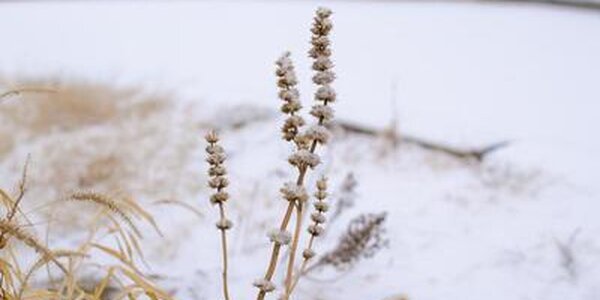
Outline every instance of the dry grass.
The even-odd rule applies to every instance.
[[[137,195],[145,204],[164,199],[182,199],[201,188],[201,184],[196,179],[202,175],[187,165],[198,142],[195,134],[197,127],[192,118],[186,118],[178,111],[170,94],[166,92],[151,93],[135,87],[116,87],[108,83],[92,83],[81,80],[46,79],[42,80],[0,80],[0,86],[11,88],[42,87],[49,92],[23,93],[13,94],[2,102],[0,112],[0,163],[16,172],[23,162],[23,151],[17,151],[16,144],[32,155],[32,182],[29,193],[32,200],[27,204],[30,208],[61,199],[74,190],[93,190],[103,192],[120,191]],[[72,215],[68,224],[58,224],[54,230],[66,230],[73,225],[83,225],[85,221],[78,212],[72,210]],[[84,206],[83,211],[89,213],[90,209]]]
[[[12,151],[14,147],[14,141],[12,137],[9,133],[5,128],[0,128],[0,157],[1,157]]]
[[[0,299],[170,299],[170,295],[159,289],[138,265],[144,258],[145,246],[141,243],[142,234],[151,235],[139,227],[141,222],[155,229],[155,237],[161,234],[155,221],[144,205],[128,195],[134,193],[153,201],[160,199],[173,199],[182,194],[189,193],[196,185],[189,182],[195,177],[186,166],[195,144],[194,125],[190,120],[178,120],[168,93],[147,93],[135,88],[116,88],[108,84],[55,80],[24,80],[9,83],[0,79],[0,85],[15,88],[2,99],[0,114],[0,163],[8,167],[4,178],[13,178],[18,166],[22,167],[24,147],[32,158],[29,178],[24,171],[16,196],[5,190],[0,190],[0,210],[4,211],[4,218],[0,219]],[[71,241],[79,244],[73,248],[56,250],[42,242],[49,239],[49,235],[62,235],[68,232],[72,236],[84,237]],[[36,231],[50,228],[44,225],[49,222],[53,224],[45,239],[40,239]],[[177,119],[181,132],[170,127]],[[87,192],[83,190],[111,191],[111,193]],[[164,203],[180,203],[185,206],[183,201],[171,200]],[[22,201],[26,191],[28,201]],[[25,179],[30,179],[25,189]],[[181,135],[186,131],[190,137]]]
[[[77,193],[73,195],[74,199],[93,203],[98,207],[97,213],[89,216],[90,225],[82,229],[89,236],[73,249],[55,251],[44,245],[34,233],[28,232],[23,225],[29,218],[18,208],[25,195],[25,186],[27,173],[24,171],[18,195],[14,196],[0,189],[2,199],[0,207],[6,214],[0,221],[0,299],[87,299],[91,300],[112,299],[168,299],[172,297],[155,286],[149,278],[137,267],[137,263],[143,256],[136,225],[133,220],[135,216],[148,222],[151,226],[156,226],[150,214],[130,198],[119,201],[106,195],[89,193]],[[98,279],[91,282],[85,276],[85,270],[92,268]],[[109,263],[98,264],[98,255],[109,257]],[[38,283],[32,281],[40,275],[50,280]],[[113,215],[123,219],[128,226],[123,226]],[[58,274],[52,270],[54,265],[60,269]],[[32,261],[28,258],[32,255],[38,257]],[[115,242],[106,242],[108,236]],[[20,248],[18,243],[23,244],[26,248]]]
[[[53,131],[64,131],[79,130],[84,127],[113,122],[119,122],[132,117],[144,118],[165,108],[169,95],[151,94],[145,94],[134,88],[116,88],[108,84],[91,83],[84,81],[64,81],[56,79],[47,79],[45,80],[22,80],[12,83],[0,81],[0,85],[18,88],[34,87],[45,87],[48,92],[42,93],[23,93],[18,101],[4,103],[0,113],[0,117],[7,122],[11,122],[27,130],[33,135],[43,135]]]

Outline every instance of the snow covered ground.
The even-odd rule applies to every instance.
[[[339,2],[327,4],[335,11],[333,45],[338,79],[335,84],[340,100],[335,106],[339,118],[379,128],[388,126],[396,108],[400,131],[461,147],[472,147],[510,139],[511,145],[491,155],[481,164],[468,163],[403,144],[394,152],[384,140],[350,136],[337,139],[325,154],[327,171],[335,187],[351,171],[359,180],[357,205],[335,225],[319,247],[325,250],[334,244],[346,221],[361,212],[388,211],[390,248],[346,273],[323,272],[301,282],[299,299],[386,299],[405,295],[410,299],[600,299],[600,186],[598,180],[600,141],[595,129],[600,128],[600,15],[593,12],[527,5],[366,2]],[[284,160],[290,149],[277,138],[280,119],[270,116],[279,103],[275,96],[273,61],[283,50],[291,50],[297,65],[305,102],[310,100],[308,45],[310,20],[318,2],[205,2],[85,2],[0,4],[0,73],[6,78],[17,76],[79,78],[122,85],[137,84],[153,89],[171,90],[182,106],[162,118],[143,120],[150,127],[169,124],[168,139],[142,144],[162,149],[148,159],[169,159],[172,146],[186,147],[187,169],[204,170],[201,143],[182,143],[183,137],[200,136],[205,124],[226,125],[228,118],[241,112],[267,110],[265,120],[225,133],[234,193],[232,204],[238,226],[233,237],[233,293],[239,300],[254,292],[250,283],[264,271],[268,242],[263,233],[277,221],[284,203],[277,197],[278,188],[291,173]],[[170,176],[144,175],[159,181],[176,178],[174,189],[183,189],[189,203],[199,205],[206,218],[200,220],[186,212],[157,211],[168,242],[152,241],[152,272],[171,275],[164,284],[178,291],[179,299],[217,299],[220,293],[217,233],[212,226],[216,212],[204,200],[209,190],[189,184],[190,178]],[[98,127],[64,135],[57,133],[20,147],[3,160],[2,182],[15,179],[7,169],[22,164],[25,153],[32,152],[34,162],[41,159],[48,144],[72,143],[98,133]],[[100,130],[109,134],[124,130],[106,123]],[[154,149],[141,148],[143,153],[154,153]]]

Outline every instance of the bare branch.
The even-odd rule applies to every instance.
[[[492,144],[484,147],[472,149],[463,149],[457,148],[447,145],[437,143],[413,136],[393,133],[391,136],[388,131],[380,130],[344,121],[339,121],[332,125],[333,126],[346,132],[351,133],[372,136],[385,136],[391,139],[395,142],[413,144],[428,150],[445,153],[446,154],[460,159],[473,160],[480,162],[484,160],[487,155],[493,152],[509,145],[509,141],[504,141]]]

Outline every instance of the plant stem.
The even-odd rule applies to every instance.
[[[264,280],[271,281],[276,269],[279,256],[281,248],[281,244],[274,243],[271,254],[268,268],[264,277]],[[287,230],[288,225],[295,207],[296,202],[289,202],[285,213],[280,226],[281,231]],[[304,181],[307,171],[307,167],[305,166],[300,169],[296,183],[299,185],[303,185]],[[260,290],[257,296],[257,300],[264,300],[267,292]],[[310,149],[311,153],[315,152],[317,143],[313,142]]]
[[[289,289],[286,293],[286,298],[290,296],[297,285],[301,277],[305,274],[308,263],[310,259],[305,257],[298,272],[298,273],[294,279]],[[312,250],[313,245],[315,237],[316,236],[312,235],[311,236],[308,243],[307,249]]]
[[[296,212],[297,212],[296,217],[296,223],[295,230],[290,250],[290,254],[288,260],[287,272],[285,280],[285,290],[284,299],[288,299],[291,292],[291,288],[293,276],[294,264],[297,249],[299,241],[300,233],[302,225],[303,213],[303,209],[304,203],[299,203]]]
[[[225,300],[230,300],[229,292],[228,287],[228,262],[227,245],[226,230],[221,228],[221,231],[222,257],[223,271],[222,269],[223,292]],[[225,212],[224,207],[222,202],[219,202],[219,208],[221,220],[225,220]]]
[[[276,269],[278,259],[281,248],[281,245],[277,243],[274,243],[272,251],[268,268],[264,277],[266,281],[267,279],[269,282],[272,278]],[[286,212],[280,226],[280,230],[286,230],[288,225],[294,208],[294,202],[289,202]],[[266,294],[267,293],[261,290],[256,298],[259,300],[263,300]]]

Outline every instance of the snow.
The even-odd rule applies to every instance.
[[[330,270],[313,275],[299,286],[300,299],[386,299],[405,295],[410,299],[600,299],[600,232],[598,179],[600,142],[594,129],[600,128],[600,55],[600,19],[595,12],[543,6],[458,3],[335,2],[327,3],[334,10],[333,55],[337,79],[334,85],[339,99],[335,104],[336,117],[379,128],[387,127],[397,113],[400,131],[461,147],[479,146],[503,140],[511,141],[510,146],[490,156],[482,165],[470,164],[411,146],[392,150],[384,140],[361,137],[337,138],[322,156],[325,164],[312,173],[311,185],[320,173],[328,172],[334,189],[350,171],[359,181],[357,205],[334,224],[316,251],[332,247],[347,221],[358,213],[388,211],[390,248],[343,275]],[[278,189],[294,174],[285,161],[291,152],[288,145],[278,138],[282,120],[272,116],[278,105],[274,74],[274,61],[284,50],[291,50],[305,108],[314,89],[310,84],[308,45],[310,20],[318,2],[37,2],[0,4],[0,73],[6,77],[59,75],[172,90],[181,102],[195,107],[193,119],[223,126],[251,121],[249,126],[225,132],[223,139],[230,158],[227,163],[232,183],[231,208],[235,217],[232,244],[232,289],[235,299],[249,298],[255,291],[251,284],[265,270],[268,247],[267,232],[274,227],[286,202],[278,198]],[[157,212],[168,242],[152,241],[152,272],[171,274],[164,284],[178,290],[180,299],[214,299],[220,296],[218,238],[214,225],[218,212],[208,204],[206,188],[188,188],[190,178],[185,179],[190,203],[198,204],[206,217],[200,221],[189,213]],[[573,254],[575,274],[569,273],[559,246],[568,244]],[[190,159],[188,167],[204,171],[200,145]],[[26,147],[22,144],[8,160],[22,158]],[[168,143],[177,141],[185,129],[174,129]],[[32,143],[34,157],[45,145]],[[170,124],[181,125],[176,116],[169,116]],[[55,142],[67,139],[56,133]]]

